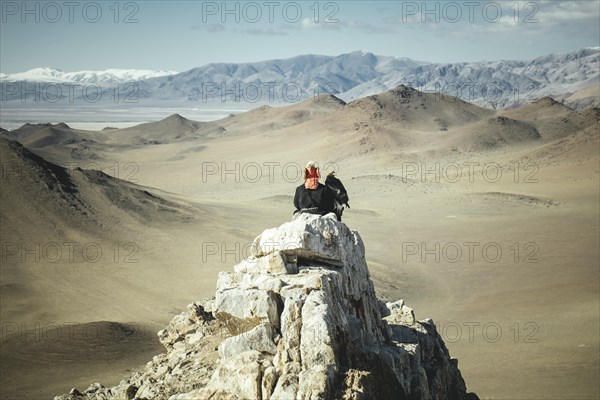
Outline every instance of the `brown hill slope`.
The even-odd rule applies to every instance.
[[[544,141],[547,142],[561,138],[575,132],[586,128],[594,123],[593,119],[586,114],[574,110],[556,101],[549,97],[545,97],[516,109],[502,111],[501,115],[528,123],[536,127]]]

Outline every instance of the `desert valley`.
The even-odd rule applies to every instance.
[[[597,84],[578,94],[585,102],[576,110],[549,96],[504,111],[484,108],[453,97],[419,91],[405,85],[348,102],[327,93],[291,105],[265,106],[210,122],[190,120],[178,114],[140,125],[94,131],[74,129],[64,123],[30,124],[1,133],[2,178],[1,205],[2,280],[1,285],[2,359],[2,398],[13,399],[48,398],[94,382],[114,384],[164,350],[155,334],[189,303],[213,295],[218,271],[229,271],[249,254],[249,245],[258,233],[292,219],[294,188],[302,182],[301,169],[308,160],[317,161],[324,173],[334,171],[349,191],[351,208],[345,211],[343,222],[360,233],[366,248],[366,257],[378,298],[403,299],[417,311],[417,319],[432,317],[452,356],[458,358],[468,389],[483,399],[593,399],[600,392],[599,347],[600,133]]]

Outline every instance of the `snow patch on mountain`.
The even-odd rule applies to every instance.
[[[58,69],[47,67],[39,67],[24,72],[12,74],[0,74],[0,80],[10,82],[24,81],[37,82],[60,83],[83,84],[107,84],[120,83],[130,81],[138,81],[151,78],[178,74],[174,71],[135,69],[109,69],[102,71],[89,71],[65,72]]]

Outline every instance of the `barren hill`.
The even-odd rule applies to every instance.
[[[85,381],[99,373],[107,377],[107,362],[120,371],[129,368],[131,362],[140,362],[156,351],[157,343],[148,333],[155,330],[153,314],[160,306],[152,305],[154,295],[162,284],[174,286],[176,281],[164,275],[168,267],[168,259],[181,259],[185,266],[191,262],[187,256],[176,256],[168,248],[181,240],[178,235],[191,238],[190,231],[197,230],[200,222],[208,224],[219,211],[173,198],[167,199],[161,191],[136,185],[96,171],[63,168],[36,155],[17,142],[0,137],[0,156],[2,160],[0,197],[1,293],[3,336],[1,375],[2,398],[45,398],[61,390],[63,374],[78,376]],[[23,368],[38,376],[38,384],[22,379]],[[135,309],[138,315],[147,315],[138,321],[121,311],[123,307]],[[90,342],[86,332],[97,332],[98,336]],[[34,332],[33,336],[21,336],[26,329]],[[74,342],[80,348],[73,350]]]
[[[1,395],[11,398],[45,398],[99,381],[112,386],[136,370],[155,380],[164,357],[144,368],[150,355],[147,341],[192,299],[212,296],[219,272],[246,258],[256,232],[291,219],[293,190],[302,182],[302,167],[309,160],[318,161],[325,173],[334,168],[350,194],[351,209],[344,212],[344,222],[361,232],[377,298],[390,301],[402,298],[435,321],[451,353],[461,359],[461,372],[471,389],[484,398],[594,398],[599,389],[597,317],[598,313],[599,139],[598,109],[574,110],[547,99],[509,111],[493,112],[446,97],[403,88],[345,105],[334,98],[281,107],[268,107],[202,124],[176,117],[127,131],[80,132],[61,125],[28,127],[21,137],[44,147],[22,147],[5,141],[2,148],[3,174],[13,181],[2,181],[2,240],[6,262],[2,262],[2,322],[13,328],[38,324],[56,333],[54,323],[63,322],[117,334],[128,331],[131,322],[139,326],[138,346],[128,342],[129,353],[103,340],[101,352],[81,351],[71,357],[65,341],[32,344],[21,340],[17,329],[2,347]],[[491,326],[503,332],[493,344],[483,329]],[[178,371],[197,364],[187,364],[162,376],[176,376]],[[102,257],[94,263],[96,245],[101,247]],[[87,160],[96,161],[100,168],[85,167]],[[21,168],[27,178],[14,180]],[[456,326],[462,328],[462,336],[454,336]],[[28,149],[50,163],[26,153]],[[70,246],[77,251],[72,262]]]
[[[495,116],[482,121],[477,122],[464,127],[449,131],[447,136],[439,140],[438,147],[440,143],[446,144],[451,149],[466,151],[487,151],[500,149],[507,146],[511,146],[516,147],[525,145],[529,145],[541,142],[541,138],[540,134],[534,125],[530,123],[512,119],[504,116]]]
[[[168,220],[193,218],[189,208],[154,195],[144,188],[108,175],[100,171],[89,171],[78,168],[70,170],[49,162],[31,152],[17,142],[0,138],[0,150],[3,161],[3,203],[11,207],[2,209],[4,221],[14,219],[15,223],[8,226],[18,226],[17,221],[43,226],[68,224],[72,229],[83,229],[90,224],[111,226],[116,222],[136,218],[149,224],[165,222],[159,218],[168,212]],[[27,237],[24,231],[22,236],[13,231],[12,233],[23,238]]]
[[[121,144],[134,144],[138,145],[149,144],[157,144],[166,143],[179,140],[191,139],[195,138],[199,129],[203,127],[207,123],[189,120],[178,114],[174,114],[159,121],[141,124],[133,127],[110,131],[111,141]]]
[[[549,97],[544,97],[534,102],[515,109],[502,111],[501,115],[514,119],[526,122],[536,127],[544,141],[547,142],[566,136],[594,124],[596,121],[585,113],[576,111],[556,101]]]
[[[425,93],[406,86],[402,85],[377,95],[373,95],[362,99],[356,100],[348,104],[348,112],[356,111],[369,118],[373,122],[384,126],[393,124],[394,128],[411,129],[425,131],[436,131],[449,129],[471,123],[494,114],[491,110],[483,109],[454,97],[445,96],[435,93]]]
[[[345,103],[340,99],[332,95],[320,95],[304,101],[294,104],[276,107],[266,106],[262,106],[247,112],[233,116],[214,122],[215,125],[222,126],[229,132],[233,134],[238,133],[242,133],[250,135],[256,133],[262,133],[275,131],[280,129],[297,125],[313,120],[321,118],[344,107]]]
[[[55,162],[65,160],[75,161],[86,160],[97,160],[102,158],[102,153],[109,136],[101,132],[80,130],[71,128],[66,123],[60,123],[30,124],[28,123],[15,130],[2,132],[2,137],[20,142],[22,144],[28,148],[37,150],[47,158]]]

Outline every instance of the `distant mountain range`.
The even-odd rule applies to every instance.
[[[56,83],[83,84],[99,84],[104,85],[109,84],[122,83],[130,81],[137,81],[162,76],[178,74],[174,71],[150,70],[124,69],[109,69],[102,71],[89,71],[67,72],[52,68],[46,67],[41,67],[29,70],[25,72],[12,74],[0,74],[0,80],[4,82],[18,82],[22,81]]]
[[[281,104],[298,102],[318,94],[331,93],[344,100],[349,101],[385,91],[402,84],[427,92],[435,91],[489,108],[511,108],[544,96],[556,96],[568,94],[600,82],[600,46],[563,53],[555,53],[525,61],[508,60],[452,63],[427,63],[399,57],[381,56],[362,51],[335,56],[303,55],[291,58],[250,63],[214,63],[179,73],[171,71],[129,70],[84,71],[68,73],[48,68],[38,68],[22,73],[1,75],[2,102],[16,104],[33,102],[55,94],[47,84],[76,86],[70,91],[74,99],[83,99],[85,85],[107,88],[118,84],[122,99],[136,100],[139,105],[184,105],[204,103],[209,108],[224,103],[237,103],[239,108],[250,109],[262,104]],[[101,102],[83,102],[85,106],[113,101],[115,96],[104,96]],[[63,90],[62,96],[66,97],[71,94]]]

